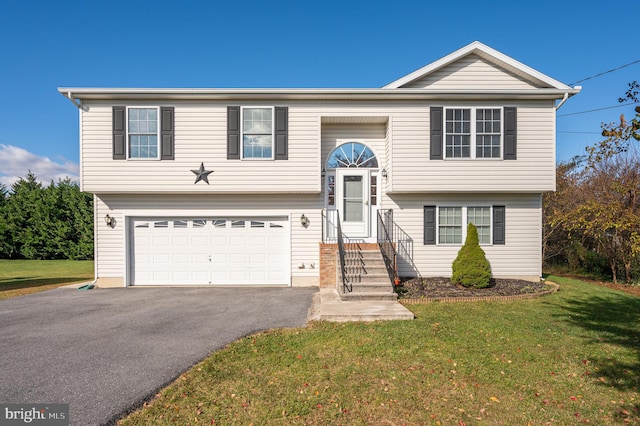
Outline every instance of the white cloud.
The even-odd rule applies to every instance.
[[[61,163],[55,162],[47,157],[40,156],[30,152],[22,148],[11,145],[0,144],[0,183],[4,184],[8,188],[21,177],[25,177],[29,170],[46,186],[52,181],[56,182],[60,179],[69,178],[74,181],[79,182],[79,165],[73,162],[66,160]]]

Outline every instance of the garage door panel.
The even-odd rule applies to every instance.
[[[230,253],[229,258],[229,264],[231,265],[249,267],[249,265],[248,256],[244,253]]]
[[[183,247],[181,248],[189,247],[190,244],[189,237],[185,236],[173,236],[171,239],[172,246],[175,247]]]
[[[201,218],[185,219],[179,218],[133,219],[132,269],[132,284],[202,284],[225,285],[244,284],[253,285],[276,284],[288,284],[290,275],[290,258],[288,253],[289,231],[287,218],[254,218],[244,219],[222,218]]]
[[[189,256],[193,265],[207,265],[210,263],[209,259],[209,255],[205,253],[194,253],[190,252],[192,253],[186,253],[187,256]]]
[[[253,253],[249,255],[249,261],[250,263],[253,267],[266,265],[267,263],[266,258],[267,260],[267,254],[265,253]]]

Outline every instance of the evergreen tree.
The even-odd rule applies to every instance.
[[[460,284],[466,287],[484,288],[490,285],[491,270],[489,261],[487,260],[484,252],[479,244],[479,239],[476,226],[469,222],[467,229],[467,236],[465,241],[452,265],[452,282]]]
[[[0,198],[0,256],[7,258],[23,257],[29,259],[89,259],[93,258],[93,208],[91,195],[80,192],[78,185],[68,179],[60,180],[57,184],[52,181],[48,187],[43,187],[30,170],[25,178],[21,178],[11,186],[11,192]]]

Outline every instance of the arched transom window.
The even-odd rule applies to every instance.
[[[376,156],[369,147],[361,143],[355,142],[349,142],[335,148],[331,153],[327,161],[327,169],[342,168],[378,168],[378,162]]]

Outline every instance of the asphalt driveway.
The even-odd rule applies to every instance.
[[[130,288],[83,291],[62,288],[26,296],[0,301],[0,403],[70,403],[70,420],[73,425],[93,425],[110,423],[155,393],[191,366],[212,352],[241,337],[268,328],[304,326],[315,288]]]

